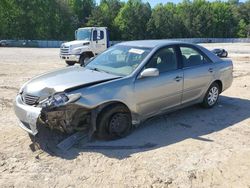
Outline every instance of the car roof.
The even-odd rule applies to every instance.
[[[163,39],[164,40],[143,40],[131,41],[118,43],[117,45],[131,46],[133,47],[150,48],[160,48],[167,45],[173,45],[180,44],[193,46],[199,49],[205,53],[213,62],[217,62],[222,60],[221,59],[213,53],[205,48],[199,45],[192,43],[185,42],[181,41],[175,41]]]
[[[168,45],[181,44],[188,44],[195,45],[191,43],[189,43],[178,41],[166,40],[166,39],[164,40],[140,40],[124,42],[119,43],[118,45],[132,46],[137,47],[154,48],[156,47]]]

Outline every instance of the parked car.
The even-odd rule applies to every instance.
[[[161,40],[147,40],[139,41],[123,42],[111,47],[104,52],[89,61],[86,66],[78,66],[68,67],[35,77],[23,85],[18,94],[15,100],[15,112],[20,121],[20,126],[31,134],[35,135],[38,133],[37,124],[45,125],[52,129],[58,129],[67,133],[71,133],[78,130],[87,129],[93,134],[100,138],[109,139],[114,139],[123,137],[130,133],[132,129],[145,120],[150,117],[185,107],[194,104],[199,103],[206,108],[210,108],[214,106],[219,98],[219,94],[231,86],[233,78],[232,74],[233,66],[230,60],[224,61],[219,58],[208,50],[198,45],[180,42],[173,42]]]
[[[8,44],[7,40],[0,40],[0,46],[3,47],[8,46]]]
[[[38,42],[37,41],[29,40],[24,40],[22,43],[23,46],[26,47],[38,47]]]
[[[211,51],[219,57],[223,57],[221,58],[226,57],[228,56],[228,52],[224,49],[214,49]]]

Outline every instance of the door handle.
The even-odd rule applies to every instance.
[[[184,77],[178,76],[177,76],[173,79],[176,80],[178,82]]]
[[[213,68],[209,68],[208,70],[211,74],[213,72]]]

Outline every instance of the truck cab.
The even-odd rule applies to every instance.
[[[108,31],[106,27],[86,27],[84,28],[80,28],[75,31],[75,40],[73,41],[63,43],[60,48],[60,58],[64,60],[69,65],[74,65],[75,63],[86,64],[86,63],[90,58],[95,56],[104,51],[109,47],[109,36]]]

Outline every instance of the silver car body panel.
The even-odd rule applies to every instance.
[[[25,104],[24,103],[22,100],[20,95],[18,95],[15,100],[14,105],[14,110],[16,114],[16,115],[19,119],[20,122],[19,123],[20,127],[22,128],[29,133],[33,135],[35,135],[38,133],[36,123],[41,111],[41,108],[37,107],[29,106]]]
[[[130,46],[152,48],[151,52],[147,56],[140,64],[130,75],[123,77],[87,69],[79,66],[65,68],[36,77],[27,83],[21,88],[20,92],[28,93],[40,97],[40,101],[56,93],[64,91],[68,94],[81,93],[80,99],[74,102],[74,104],[90,111],[100,109],[109,104],[115,102],[122,103],[128,107],[131,112],[133,124],[138,124],[142,121],[154,115],[163,113],[177,109],[189,105],[197,103],[202,101],[210,85],[217,80],[222,83],[222,92],[232,84],[232,70],[233,66],[231,61],[224,61],[208,50],[198,45],[186,43],[161,40],[147,40],[145,41],[136,41],[126,42],[118,44]],[[188,68],[182,68],[174,71],[163,73],[156,77],[140,78],[138,77],[145,65],[156,51],[163,47],[177,45],[189,45],[199,50],[207,56],[213,62],[211,63]],[[23,103],[19,94],[15,102],[15,111],[18,118],[22,121],[27,122],[27,113],[24,111],[34,111],[38,113],[41,109],[34,106],[29,106]],[[181,77],[178,81],[174,78]]]
[[[68,67],[60,69],[59,70],[47,73],[34,78],[25,84],[22,88],[22,92],[31,94],[35,96],[39,96],[42,100],[52,94],[64,91],[64,90],[78,86],[84,86],[85,84],[89,84],[106,80],[114,79],[120,77],[102,72],[98,72],[93,70],[86,69],[82,67],[78,66],[71,66],[73,67]]]

